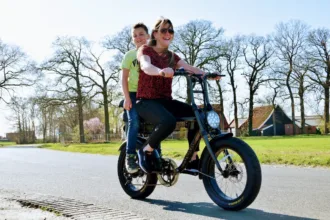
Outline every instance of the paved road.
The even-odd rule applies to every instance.
[[[202,182],[195,177],[186,175],[181,175],[177,184],[170,188],[159,186],[149,198],[143,201],[132,200],[124,194],[117,179],[116,164],[118,158],[114,156],[106,156],[63,152],[27,147],[25,148],[0,148],[0,189],[12,190],[31,193],[32,192],[64,197],[131,212],[149,219],[274,219],[330,219],[330,169],[303,168],[276,166],[262,166],[263,180],[261,191],[255,202],[248,208],[239,212],[229,212],[217,207],[209,198],[203,187]]]

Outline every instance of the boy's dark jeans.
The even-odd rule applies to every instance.
[[[136,147],[137,137],[139,129],[139,116],[136,110],[136,92],[129,92],[130,98],[132,103],[132,107],[129,111],[125,110],[127,112],[128,122],[128,127],[126,131],[127,138],[126,153],[129,154],[136,154]]]

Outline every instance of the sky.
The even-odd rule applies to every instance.
[[[294,19],[302,20],[313,28],[325,27],[330,29],[330,0],[319,0],[315,1],[307,0],[207,0],[200,1],[190,0],[168,0],[164,1],[154,0],[141,0],[137,1],[131,0],[0,0],[0,38],[4,43],[18,45],[34,60],[41,62],[51,55],[52,50],[51,45],[56,36],[83,36],[92,41],[99,41],[106,36],[115,34],[127,26],[139,22],[144,22],[148,27],[152,27],[155,21],[161,16],[171,19],[174,28],[187,23],[192,20],[202,19],[211,21],[215,27],[222,27],[225,31],[225,36],[232,36],[236,34],[248,34],[267,35],[274,31],[275,25],[280,22],[284,22]],[[4,103],[0,103],[0,136],[4,136],[6,132],[13,131],[7,118],[11,115]]]

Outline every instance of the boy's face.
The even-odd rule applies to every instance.
[[[149,38],[149,36],[143,28],[138,28],[134,29],[132,33],[133,41],[136,47],[138,48],[143,45],[147,43],[147,41]]]

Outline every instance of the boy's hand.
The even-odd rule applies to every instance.
[[[126,100],[125,98],[124,103],[124,109],[129,111],[132,107],[132,103],[130,99],[128,99]]]

